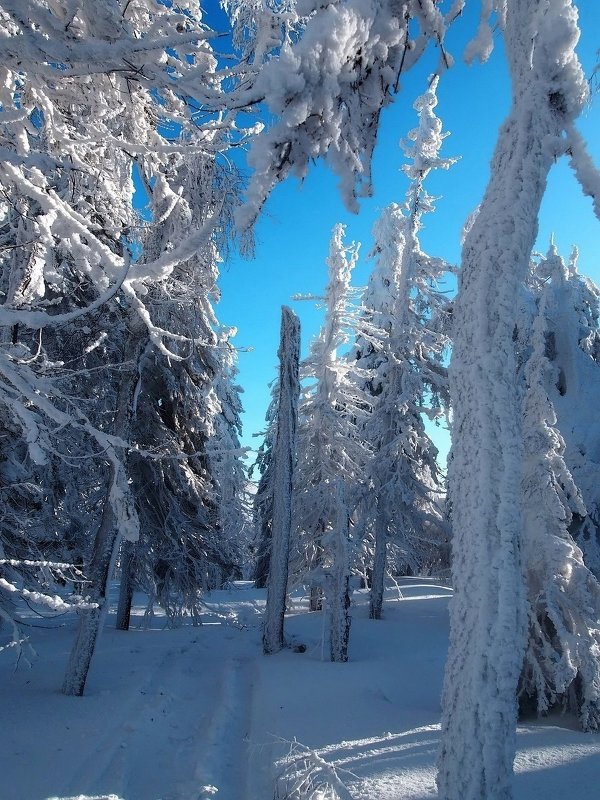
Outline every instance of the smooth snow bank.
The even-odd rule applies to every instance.
[[[304,653],[290,649],[269,657],[262,656],[260,623],[265,593],[241,582],[207,596],[203,626],[170,630],[158,612],[147,630],[138,627],[127,633],[113,631],[110,617],[91,670],[87,696],[67,699],[58,693],[73,634],[74,619],[69,615],[47,620],[30,617],[32,625],[60,625],[59,629],[28,628],[39,657],[30,670],[19,668],[15,674],[10,658],[0,659],[0,699],[4,723],[0,731],[1,800],[271,800],[290,770],[282,761],[292,749],[313,748],[326,766],[331,765],[353,800],[420,800],[435,797],[434,768],[439,743],[440,691],[448,634],[447,603],[451,590],[429,579],[401,579],[399,590],[388,588],[382,621],[367,620],[367,593],[355,590],[349,662],[341,665],[322,660],[322,615],[306,613],[306,599],[295,594],[287,624],[289,642],[307,647]],[[596,800],[600,783],[600,737],[570,729],[572,720],[558,716],[543,724],[527,724],[519,728],[514,800]],[[144,621],[145,597],[136,597],[134,626]]]

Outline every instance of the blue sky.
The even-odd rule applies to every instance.
[[[358,215],[348,213],[339,199],[335,177],[317,164],[302,185],[291,179],[274,192],[257,224],[255,260],[247,261],[234,256],[221,266],[222,299],[216,310],[221,323],[239,328],[234,343],[239,349],[239,382],[244,390],[243,445],[256,448],[260,440],[251,436],[264,428],[264,416],[269,400],[269,383],[275,377],[281,304],[291,305],[301,318],[303,355],[321,323],[322,315],[311,303],[290,300],[295,293],[323,294],[327,276],[325,262],[331,230],[338,221],[347,225],[347,240],[361,241],[361,257],[353,283],[364,287],[373,264],[367,257],[372,245],[371,228],[380,211],[390,202],[402,202],[408,181],[400,171],[404,158],[398,142],[417,123],[412,103],[426,89],[427,79],[438,58],[434,49],[405,79],[394,104],[384,112],[374,160],[374,197],[364,202]],[[495,36],[496,48],[488,64],[469,67],[461,62],[462,49],[476,28],[480,4],[470,0],[467,13],[456,24],[448,39],[448,50],[455,56],[455,66],[440,78],[437,113],[449,135],[441,155],[460,156],[460,161],[447,172],[438,170],[428,181],[428,192],[439,197],[435,213],[427,215],[420,239],[426,252],[458,264],[460,257],[460,235],[465,219],[480,202],[489,176],[489,166],[499,126],[510,108],[509,84],[499,34]],[[600,224],[593,214],[591,200],[583,195],[565,162],[554,166],[541,212],[538,249],[546,250],[551,233],[565,258],[576,243],[580,251],[579,270],[600,284]],[[582,0],[579,4],[582,35],[578,51],[587,75],[591,74],[600,41],[600,4],[595,0]],[[582,116],[579,127],[586,138],[596,164],[600,166],[600,93],[596,93],[594,101]],[[447,436],[438,431],[434,437],[442,451],[447,447]]]

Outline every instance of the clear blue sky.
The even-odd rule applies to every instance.
[[[304,183],[289,181],[275,191],[257,225],[255,260],[247,261],[234,257],[222,266],[222,299],[216,310],[221,323],[239,328],[234,343],[239,349],[239,382],[244,390],[244,445],[256,448],[260,440],[251,435],[262,430],[269,397],[269,383],[276,376],[278,336],[281,304],[291,305],[301,317],[303,355],[321,323],[321,313],[308,303],[293,303],[290,297],[297,293],[322,294],[327,278],[325,262],[331,230],[338,221],[346,224],[348,240],[360,241],[362,257],[353,282],[364,287],[373,264],[366,257],[372,246],[371,228],[380,211],[391,201],[402,202],[408,182],[400,170],[404,158],[398,142],[417,123],[412,103],[424,90],[438,56],[434,49],[405,79],[393,105],[384,112],[374,162],[374,197],[362,203],[360,215],[348,214],[338,197],[335,178],[318,164]],[[489,165],[499,126],[510,108],[509,86],[500,38],[496,33],[496,50],[487,64],[468,67],[460,61],[464,44],[475,32],[480,4],[471,0],[466,14],[458,20],[448,38],[448,49],[454,56],[457,64],[439,80],[437,112],[450,136],[446,139],[442,155],[462,157],[448,172],[439,171],[428,182],[429,193],[439,196],[436,212],[427,216],[420,240],[427,252],[458,264],[460,257],[460,238],[463,222],[481,200],[489,175]],[[566,163],[555,165],[541,213],[538,248],[545,251],[552,232],[560,252],[567,257],[574,243],[580,248],[579,270],[600,284],[600,224],[593,214],[591,200],[583,196]],[[596,0],[579,1],[582,36],[578,51],[587,75],[591,74],[600,42],[600,3]],[[580,125],[596,164],[600,166],[600,92],[582,118]],[[436,436],[440,449],[447,447],[447,435]]]

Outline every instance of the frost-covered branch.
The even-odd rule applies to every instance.
[[[276,764],[279,770],[276,782],[274,800],[319,800],[326,797],[330,800],[355,800],[341,778],[335,764],[328,762],[315,750],[294,741],[291,746],[289,755]]]
[[[276,121],[255,140],[249,155],[249,163],[253,170],[245,205],[238,214],[238,224],[242,229],[251,225],[275,185],[288,176],[305,177],[312,159],[322,157],[339,178],[342,198],[349,210],[358,211],[358,197],[371,195],[371,162],[381,112],[391,101],[401,76],[417,62],[429,41],[438,42],[441,51],[442,69],[450,63],[442,45],[447,23],[435,3],[409,0],[400,6],[393,0],[370,0],[315,2],[302,3],[302,13],[307,17],[302,36],[284,44],[278,59],[267,63],[256,80],[255,91],[263,96]]]

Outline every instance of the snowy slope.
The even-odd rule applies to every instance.
[[[146,629],[137,627],[128,633],[113,631],[110,618],[94,662],[85,698],[64,698],[58,691],[72,638],[74,620],[67,616],[45,621],[31,614],[28,631],[39,656],[30,670],[21,665],[16,672],[6,655],[0,663],[1,679],[0,699],[4,723],[0,731],[1,799],[8,800],[114,796],[126,800],[272,800],[277,782],[280,797],[284,797],[294,770],[284,763],[273,764],[287,755],[296,739],[295,753],[307,756],[304,746],[318,751],[319,759],[308,753],[308,772],[334,780],[326,765],[330,763],[354,800],[420,800],[435,796],[434,767],[439,740],[439,700],[448,633],[447,606],[450,590],[429,579],[401,579],[400,590],[388,589],[384,620],[368,621],[365,593],[355,591],[349,664],[321,662],[322,615],[306,613],[306,601],[297,596],[286,628],[293,645],[305,644],[305,652],[289,650],[264,658],[260,644],[260,619],[265,593],[245,583],[208,595],[203,626],[167,630],[164,617],[157,614]],[[568,718],[560,717],[520,727],[515,784],[515,800],[596,799],[600,782],[600,737],[571,730]],[[143,623],[144,597],[137,602],[134,626]]]

